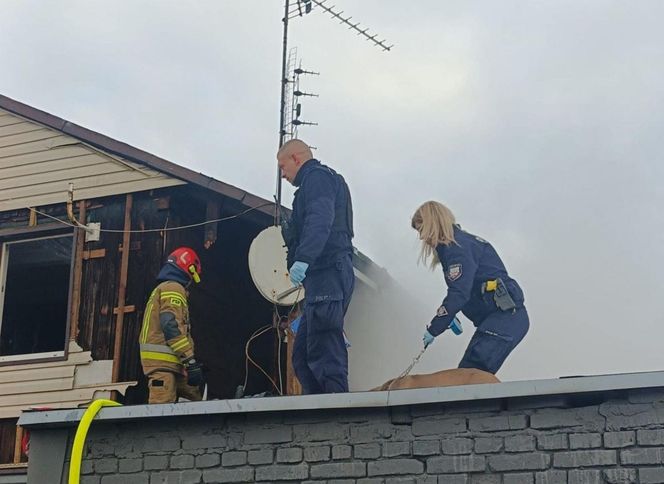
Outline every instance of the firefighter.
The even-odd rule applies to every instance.
[[[195,251],[187,247],[181,247],[174,250],[168,257],[157,277],[158,284],[151,294],[147,302],[139,339],[141,361],[144,373],[148,379],[149,403],[174,403],[181,397],[195,401],[202,400],[201,388],[203,383],[202,367],[195,358],[194,345],[190,331],[188,300],[188,288],[192,282],[199,283],[202,270],[200,261]]]
[[[288,251],[287,261],[291,282],[296,286],[302,283],[305,289],[304,310],[294,345],[292,360],[294,369],[305,394],[348,392],[348,353],[343,331],[344,317],[350,302],[354,286],[354,276],[351,256],[353,231],[352,222],[352,207],[349,189],[342,176],[313,158],[311,150],[302,140],[293,139],[284,144],[277,153],[277,157],[282,177],[298,188],[294,196],[292,217],[282,228]]]
[[[524,303],[524,295],[518,283],[508,275],[506,268],[492,245],[485,240],[461,229],[450,210],[442,204],[434,201],[428,201],[419,207],[411,219],[412,228],[418,231],[422,246],[420,261],[430,262],[432,271],[438,264],[442,265],[445,281],[448,287],[447,295],[423,335],[423,342],[425,347],[433,343],[434,339],[452,325],[459,310],[474,323],[476,330],[460,363],[458,368],[475,368],[494,374],[498,371],[508,356],[524,337],[529,329],[529,318]]]

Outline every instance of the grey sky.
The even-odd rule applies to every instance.
[[[344,173],[354,195],[357,246],[413,290],[433,313],[445,293],[442,275],[416,265],[418,242],[408,220],[419,203],[432,198],[447,203],[465,228],[491,241],[525,291],[532,329],[500,373],[503,380],[662,369],[664,229],[659,211],[664,204],[661,138],[664,131],[664,3],[657,1],[457,1],[337,0],[336,5],[396,46],[391,53],[382,52],[317,11],[293,22],[291,40],[307,68],[322,72],[320,77],[303,79],[303,88],[321,95],[305,103],[303,117],[321,125],[300,130],[300,137],[318,147],[317,157]],[[0,93],[271,199],[274,190],[278,119],[282,1],[52,1],[1,0],[0,5]],[[445,334],[426,355],[421,369],[454,367],[471,333],[469,323],[462,338]],[[398,338],[419,341],[427,320],[404,321]],[[384,332],[385,324],[376,320],[366,331]],[[285,187],[284,198],[289,201],[293,189]]]

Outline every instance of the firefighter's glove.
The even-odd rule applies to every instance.
[[[185,368],[187,372],[187,385],[194,386],[198,387],[203,381],[203,376],[202,367],[196,360],[192,358],[185,363]]]
[[[306,276],[306,272],[309,266],[309,264],[299,261],[294,262],[289,271],[289,277],[294,287],[300,285]]]
[[[435,338],[427,329],[424,333],[423,338],[424,349],[425,348],[426,348],[434,342]]]

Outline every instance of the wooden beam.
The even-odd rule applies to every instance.
[[[302,388],[300,383],[295,374],[292,364],[292,357],[295,335],[289,326],[286,330],[287,342],[286,344],[287,348],[286,377],[286,395],[298,395],[302,394]]]
[[[28,226],[30,227],[34,227],[37,226],[37,214],[35,210],[31,208],[30,210]]]
[[[113,357],[112,382],[117,382],[119,379],[120,366],[122,357],[122,342],[125,308],[125,301],[127,281],[129,258],[130,250],[122,250],[120,269],[120,276],[118,292],[118,298]],[[125,208],[124,229],[122,247],[130,248],[131,213],[133,204],[133,198],[132,194],[127,194]]]
[[[27,234],[45,234],[51,231],[57,231],[61,232],[68,229],[63,223],[54,222],[52,223],[46,223],[40,224],[34,227],[25,226],[19,227],[12,227],[0,229],[0,237],[15,236]]]
[[[21,441],[23,438],[23,427],[19,427],[17,424],[16,429],[16,438],[14,441],[14,464],[20,464],[21,460]]]
[[[81,297],[82,274],[82,270],[84,254],[85,232],[79,229],[75,231],[75,237],[76,241],[74,259],[71,305],[69,336],[69,340],[77,340],[79,329],[79,321]],[[78,204],[79,211],[78,220],[85,225],[86,213],[86,204],[84,200],[80,200]]]
[[[0,470],[14,470],[23,469],[27,468],[28,464],[27,462],[23,462],[18,464],[11,463],[13,464],[0,464]]]
[[[13,464],[17,464],[21,463],[22,451],[22,444],[21,446],[23,435],[23,428],[17,425],[16,430],[16,434],[14,452]]]
[[[83,260],[86,260],[105,257],[106,253],[106,249],[104,248],[99,248],[101,249],[84,250],[82,256]]]
[[[123,311],[125,314],[135,312],[136,309],[134,305],[123,306]],[[120,310],[120,307],[117,307],[113,309],[113,314],[119,314]]]

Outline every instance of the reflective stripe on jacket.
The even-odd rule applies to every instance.
[[[180,373],[184,373],[182,361],[194,356],[194,346],[190,331],[188,304],[185,288],[179,283],[174,281],[164,281],[153,290],[147,302],[139,338],[140,354],[143,370],[146,375],[158,369],[165,369]],[[161,323],[164,318],[174,320],[177,325],[176,335],[167,340]]]

